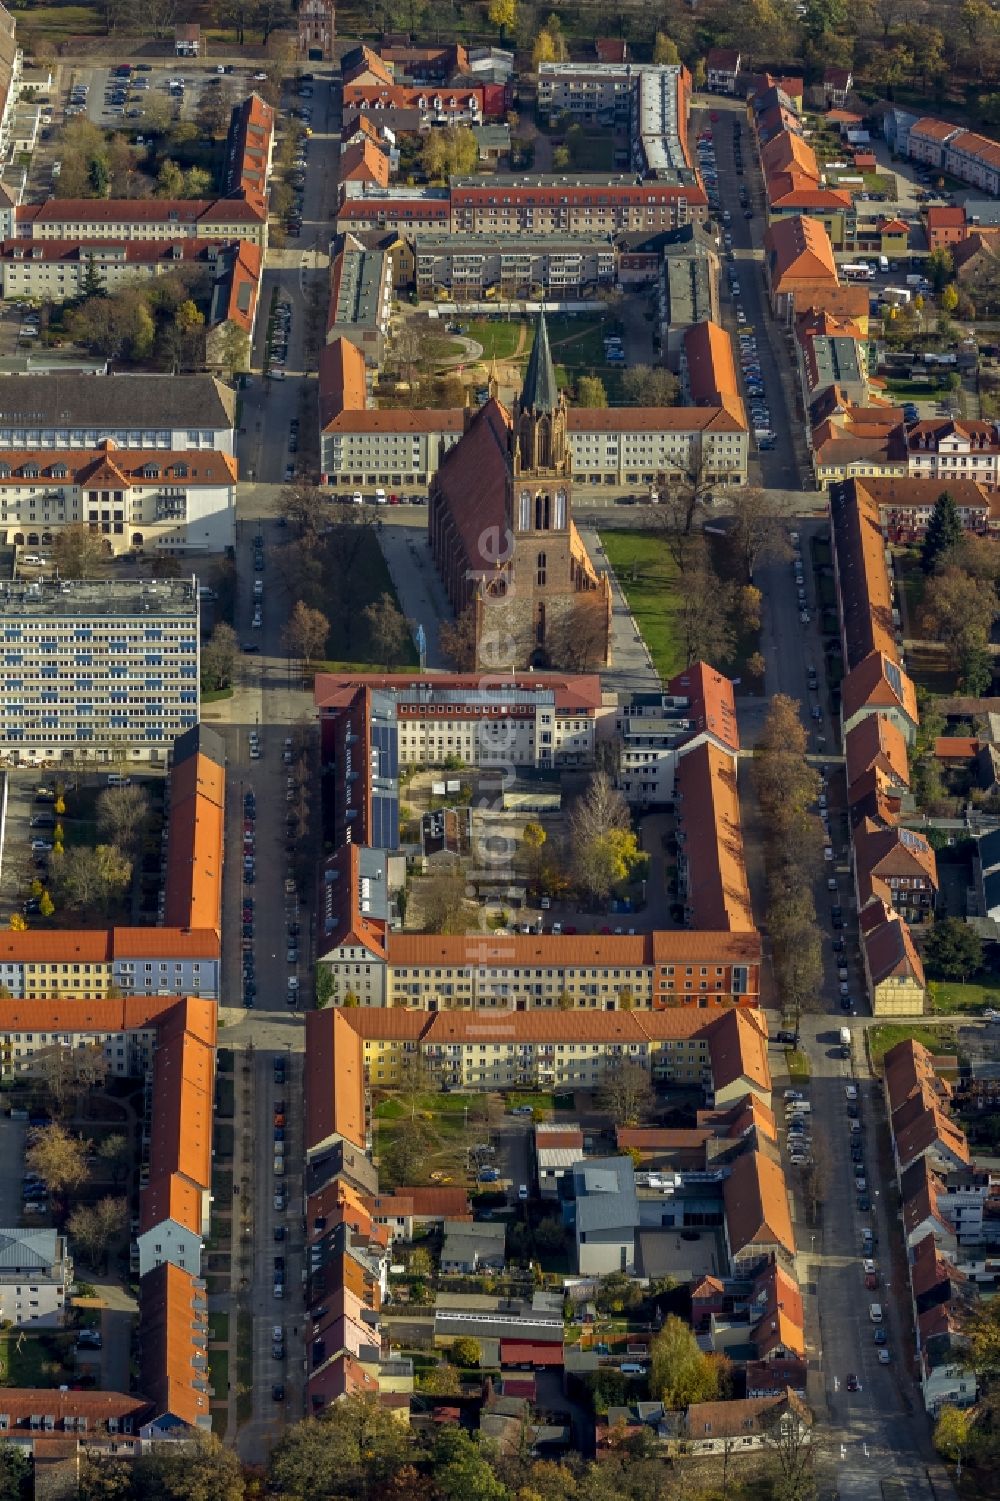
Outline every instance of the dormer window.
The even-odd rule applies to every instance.
[[[63,463],[58,463],[51,466],[50,473],[51,477],[59,479],[63,479],[67,477],[68,473],[68,467]]]
[[[176,478],[187,478],[188,470],[186,463],[178,463],[173,466],[173,476]]]
[[[148,479],[158,479],[160,476],[160,470],[158,466],[154,464],[148,464],[143,467],[142,472],[143,476]]]
[[[22,475],[27,478],[38,478],[40,473],[39,466],[35,463],[29,463],[22,466]]]

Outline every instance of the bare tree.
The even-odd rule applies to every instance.
[[[118,850],[134,858],[138,852],[150,812],[150,802],[146,790],[138,785],[122,785],[107,788],[98,796],[96,809],[98,830]]]
[[[66,1224],[71,1238],[80,1246],[90,1263],[99,1271],[106,1267],[109,1248],[114,1240],[124,1234],[128,1224],[128,1203],[126,1198],[106,1196],[93,1205],[78,1205],[69,1216]]]
[[[607,1072],[598,1092],[599,1107],[608,1113],[615,1124],[621,1126],[634,1125],[641,1121],[649,1107],[653,1096],[652,1086],[648,1072],[639,1064],[626,1060]]]
[[[38,1050],[32,1061],[32,1068],[43,1081],[57,1115],[62,1116],[78,1107],[79,1103],[89,1090],[104,1082],[107,1076],[107,1062],[102,1045],[95,1044],[81,1049],[57,1045]]]
[[[224,621],[220,621],[214,628],[207,642],[203,645],[201,655],[201,679],[203,691],[217,691],[230,686],[233,681],[238,649],[238,637],[233,627]]]
[[[787,1404],[782,1404],[762,1421],[764,1444],[764,1468],[772,1483],[772,1494],[782,1501],[815,1501],[818,1492],[816,1472],[819,1455],[819,1440],[807,1408],[796,1399],[790,1399]]]
[[[387,671],[399,661],[407,636],[407,622],[391,595],[385,591],[377,601],[370,603],[363,612],[373,648]]]
[[[87,1180],[88,1172],[86,1158],[91,1143],[67,1131],[62,1125],[55,1124],[32,1131],[24,1159],[30,1171],[36,1173],[51,1192],[58,1194],[77,1189]]]
[[[309,607],[300,599],[296,604],[284,628],[282,635],[283,641],[290,654],[308,662],[323,656],[330,631],[330,624],[327,618],[321,611]]]
[[[758,561],[765,557],[790,556],[791,552],[784,530],[782,518],[775,512],[773,499],[768,493],[756,486],[745,486],[727,493],[733,512],[733,523],[729,533],[730,544],[745,582],[751,584]]]
[[[81,579],[99,576],[107,571],[108,551],[100,534],[92,532],[85,523],[73,523],[62,528],[56,533],[52,546],[53,560],[60,576],[65,579]]]
[[[439,628],[439,643],[442,651],[449,663],[456,671],[465,672],[473,671],[477,665],[477,651],[475,617],[475,609],[470,606],[456,620],[442,623]]]

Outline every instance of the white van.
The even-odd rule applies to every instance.
[[[883,1320],[881,1305],[877,1303],[871,1303],[869,1312],[870,1320],[873,1324],[881,1324]]]
[[[107,785],[110,787],[126,787],[131,785],[131,778],[126,775],[119,773],[110,773],[107,777]]]
[[[791,1105],[787,1113],[790,1116],[794,1114],[811,1114],[811,1103],[806,1100],[800,1100]]]

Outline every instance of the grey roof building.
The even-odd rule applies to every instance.
[[[505,1247],[506,1225],[502,1222],[446,1220],[444,1224],[444,1238],[440,1262],[441,1272],[473,1275],[484,1270],[503,1270],[505,1263]]]
[[[634,1272],[635,1263],[635,1240],[639,1217],[634,1167],[630,1157],[586,1158],[572,1170],[572,1188],[575,1199],[574,1222],[578,1271],[583,1275],[600,1275],[614,1271]]]
[[[0,1229],[0,1320],[18,1326],[51,1327],[61,1325],[64,1320],[68,1290],[73,1280],[73,1263],[68,1254],[65,1237],[52,1228],[28,1229]]]
[[[82,437],[76,441],[42,444],[34,434],[44,429],[84,428],[97,430],[99,437],[116,436],[116,430],[125,429],[125,446],[147,446],[128,441],[128,431],[141,428],[207,430],[232,429],[235,412],[235,392],[220,379],[207,374],[173,375],[134,373],[107,376],[70,373],[16,375],[0,380],[0,446],[35,447],[89,447]],[[4,440],[2,429],[13,423],[26,437],[13,444]]]

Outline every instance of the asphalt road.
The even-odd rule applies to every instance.
[[[817,879],[816,902],[823,942],[824,976],[819,1014],[803,1016],[799,1033],[811,1067],[812,1138],[823,1175],[822,1211],[819,1225],[806,1225],[799,1196],[793,1196],[800,1282],[805,1294],[809,1356],[808,1397],[824,1427],[824,1467],[842,1501],[879,1501],[881,1478],[896,1474],[905,1481],[908,1498],[932,1498],[926,1464],[934,1464],[921,1397],[912,1373],[912,1338],[905,1328],[910,1300],[905,1286],[894,1287],[891,1260],[901,1254],[899,1211],[878,1084],[868,1076],[863,1045],[864,1017],[851,1018],[842,1011],[830,909],[835,900],[844,909],[848,985],[855,1012],[865,1009],[847,855],[842,758],[839,753],[839,728],[830,721],[808,545],[818,523],[798,523],[810,613],[809,624],[801,622],[793,569],[788,561],[763,564],[755,580],[762,589],[767,693],[756,714],[762,718],[771,697],[780,691],[800,701],[810,732],[812,760],[826,767],[834,859]],[[860,1211],[854,1179],[845,1088],[852,1076],[859,1090],[863,1144],[871,1211]],[[866,1224],[876,1231],[881,1287],[870,1295],[863,1286],[861,1231]],[[891,1361],[881,1366],[867,1309],[875,1299],[883,1305]],[[852,1061],[840,1058],[839,1029],[847,1021],[855,1032]],[[750,745],[756,729],[741,700],[741,737]],[[951,1494],[940,1466],[933,1469],[936,1494]],[[784,1065],[781,1049],[772,1049],[772,1071],[780,1082]],[[817,667],[820,691],[808,690],[808,665]],[[810,717],[812,705],[822,705],[823,717],[818,724]],[[785,1159],[788,1182],[794,1189],[797,1172]],[[847,1392],[847,1376],[858,1377],[860,1391]],[[836,893],[827,889],[829,878],[837,881]],[[778,1086],[778,1115],[784,1116]]]
[[[774,449],[756,452],[751,438],[753,477],[766,488],[784,491],[796,490],[802,482],[796,436],[801,423],[791,424],[788,413],[794,412],[789,356],[784,333],[771,318],[763,282],[762,245],[766,223],[763,210],[762,184],[745,112],[735,100],[712,101],[711,108],[700,108],[692,113],[692,132],[694,136],[707,127],[712,130],[721,205],[732,217],[719,231],[732,234],[733,264],[739,268],[739,299],[733,299],[724,261],[720,284],[720,309],[722,320],[738,348],[737,300],[746,317],[745,328],[754,333],[775,441]],[[736,174],[733,122],[740,122],[744,176]],[[739,195],[740,184],[748,188],[755,216],[749,221],[745,218]],[[711,122],[710,113],[718,114],[718,121]]]

